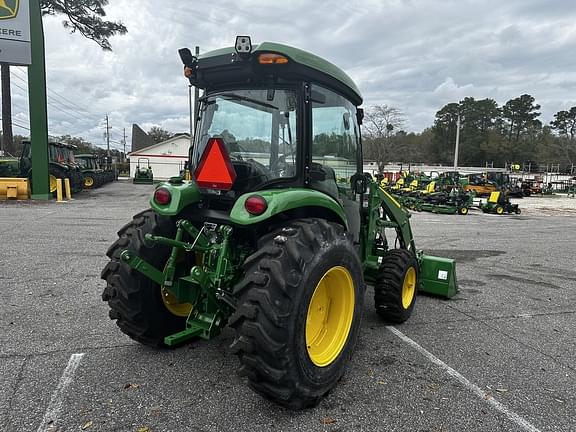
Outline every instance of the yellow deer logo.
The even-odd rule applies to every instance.
[[[0,0],[0,19],[10,19],[16,17],[18,12],[19,4],[19,0]]]

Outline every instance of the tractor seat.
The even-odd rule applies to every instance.
[[[236,173],[236,179],[231,189],[236,192],[241,193],[245,193],[253,190],[261,184],[269,180],[269,174],[267,168],[258,162],[249,160],[245,161],[241,161],[233,160],[232,164]]]
[[[311,181],[312,187],[316,189],[324,192],[330,195],[335,198],[339,196],[337,183],[336,179],[336,175],[334,169],[328,166],[313,162],[311,165],[310,174],[311,172]]]

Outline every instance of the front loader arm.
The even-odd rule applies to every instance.
[[[455,295],[458,291],[456,279],[455,262],[451,259],[424,255],[421,251],[417,251],[411,229],[409,212],[401,206],[399,202],[376,183],[371,181],[369,185],[367,209],[364,214],[366,218],[362,234],[362,252],[365,265],[365,280],[369,283],[374,283],[378,275],[381,259],[388,253],[389,249],[398,248],[409,250],[417,257],[419,265],[419,290],[427,293],[449,298]],[[397,245],[389,245],[383,232],[387,229],[394,229],[396,233],[396,239]]]

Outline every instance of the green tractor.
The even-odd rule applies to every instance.
[[[267,398],[293,410],[313,406],[338,383],[354,350],[364,309],[365,284],[374,285],[376,313],[389,323],[403,323],[413,312],[418,290],[451,298],[457,291],[454,260],[426,256],[416,249],[407,212],[397,201],[362,173],[361,123],[363,117],[362,98],[356,84],[340,69],[320,57],[289,46],[265,42],[253,47],[246,36],[237,38],[235,46],[193,57],[188,49],[179,50],[190,84],[203,89],[190,159],[191,181],[176,177],[157,186],[150,202],[151,208],[138,214],[120,232],[106,254],[111,258],[101,275],[108,283],[101,296],[110,306],[110,315],[124,333],[140,343],[156,347],[175,346],[195,338],[212,339],[227,325],[236,331],[230,350],[237,355],[250,387]]]
[[[137,164],[133,180],[133,184],[153,184],[153,174],[149,159],[147,158],[138,158]]]
[[[99,187],[104,184],[104,171],[99,167],[98,160],[99,159],[98,155],[92,154],[76,154],[75,159],[81,168],[83,176],[83,185],[84,189],[91,189]]]
[[[63,179],[68,178],[70,181],[71,190],[75,192],[82,190],[82,174],[79,167],[74,160],[73,150],[75,146],[60,143],[48,142],[49,168],[49,192],[55,194],[57,187],[57,179]],[[22,150],[19,158],[4,158],[0,159],[0,177],[15,177],[28,178],[30,184],[32,179],[32,153],[30,141],[22,141]]]

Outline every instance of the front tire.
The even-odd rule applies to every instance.
[[[152,265],[159,269],[163,269],[171,251],[169,247],[157,245],[153,247],[147,246],[144,241],[145,234],[150,233],[160,236],[174,238],[176,230],[175,224],[170,218],[158,215],[151,210],[147,210],[134,216],[133,220],[118,231],[119,238],[110,247],[107,252],[110,261],[102,271],[101,276],[108,283],[102,294],[102,300],[107,301],[110,308],[109,315],[111,319],[115,320],[120,329],[131,338],[145,345],[156,347],[164,346],[164,337],[185,329],[186,318],[170,312],[162,297],[162,291],[160,286],[119,259],[123,250],[129,250]]]
[[[401,323],[407,320],[411,315],[415,306],[418,284],[418,263],[414,254],[408,250],[402,249],[393,249],[383,259],[374,288],[375,294],[374,300],[377,313],[386,321],[392,323]]]
[[[239,298],[237,310],[228,323],[237,331],[230,350],[239,356],[241,373],[247,376],[250,387],[268,399],[291,409],[300,409],[316,405],[337,383],[343,374],[347,363],[352,354],[359,331],[363,309],[364,288],[361,263],[351,240],[341,226],[318,219],[301,219],[266,236],[260,241],[258,250],[247,259],[244,265],[245,277],[235,288],[235,295]]]

